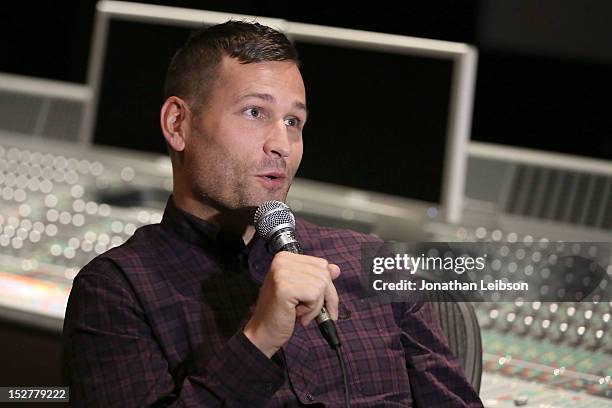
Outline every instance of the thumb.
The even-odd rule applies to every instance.
[[[339,266],[335,264],[330,264],[332,263],[328,264],[328,269],[330,273],[332,280],[333,280],[339,277],[341,272]]]

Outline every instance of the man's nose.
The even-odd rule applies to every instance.
[[[275,121],[271,126],[270,132],[264,145],[264,150],[267,155],[275,155],[279,157],[288,157],[290,153],[291,149],[288,130],[283,120]]]

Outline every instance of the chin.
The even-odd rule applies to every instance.
[[[257,206],[258,206],[265,202],[270,201],[278,201],[285,202],[286,200],[286,194],[271,194],[263,196],[262,195],[261,199],[257,200]]]
[[[262,194],[260,195],[253,201],[254,207],[257,207],[265,202],[270,201],[280,201],[284,203],[286,201],[287,193],[285,192],[271,192],[273,193]]]
[[[242,196],[240,202],[242,203],[241,207],[253,207],[255,208],[265,202],[275,200],[285,202],[287,197],[290,186],[282,186],[272,189],[263,187],[259,185],[256,185],[245,191],[247,194]]]

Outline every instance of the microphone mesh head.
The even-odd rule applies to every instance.
[[[285,204],[279,201],[267,201],[259,206],[256,211],[254,217],[254,222],[257,232],[261,235],[267,238],[280,227],[287,228],[295,228],[295,220],[290,208]]]

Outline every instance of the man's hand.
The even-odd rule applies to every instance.
[[[260,290],[253,316],[245,326],[244,333],[248,339],[266,355],[270,358],[277,351],[288,341],[293,333],[296,320],[305,326],[318,316],[323,305],[325,305],[332,319],[337,321],[338,311],[338,296],[332,281],[340,275],[340,270],[337,265],[328,263],[325,259],[282,251],[276,254]]]

